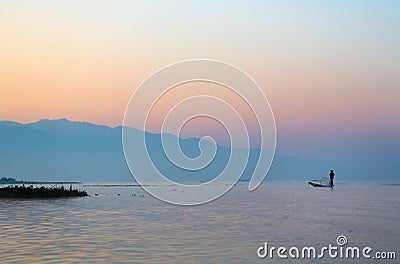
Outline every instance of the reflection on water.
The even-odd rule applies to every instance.
[[[129,263],[229,263],[279,263],[288,262],[277,259],[257,259],[256,251],[265,241],[275,246],[310,246],[321,247],[334,242],[338,235],[345,234],[349,241],[349,245],[369,246],[377,250],[395,250],[399,255],[400,235],[398,225],[400,218],[399,186],[364,184],[339,185],[332,191],[326,188],[313,188],[302,185],[275,183],[266,183],[254,192],[247,191],[247,183],[240,184],[232,189],[228,194],[213,202],[204,205],[187,207],[170,205],[159,201],[148,195],[139,187],[84,187],[90,193],[100,195],[83,198],[30,200],[0,200],[0,263],[57,262],[102,263],[106,262]],[[310,263],[310,260],[293,260],[293,263]],[[330,263],[331,259],[326,259],[324,263]],[[359,263],[366,262],[362,258]],[[349,260],[352,264],[357,260]]]

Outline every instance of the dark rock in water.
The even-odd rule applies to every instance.
[[[28,199],[37,198],[51,198],[74,197],[83,197],[88,196],[87,191],[74,190],[71,188],[66,190],[63,186],[59,187],[50,187],[52,188],[44,187],[33,187],[32,185],[27,187],[23,186],[13,185],[15,186],[11,186],[0,188],[0,198],[24,198]]]

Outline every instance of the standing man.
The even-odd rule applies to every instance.
[[[332,189],[334,185],[333,183],[334,177],[335,174],[333,170],[331,168],[330,172],[329,177],[330,175],[330,181],[329,185]]]

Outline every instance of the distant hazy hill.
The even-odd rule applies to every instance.
[[[133,180],[124,158],[121,139],[121,127],[114,128],[83,122],[73,122],[65,119],[51,120],[47,119],[25,125],[7,121],[0,121],[0,176],[14,177],[20,180],[41,181],[70,181],[93,182],[126,182]],[[187,181],[202,181],[211,179],[224,168],[229,156],[229,148],[218,147],[217,156],[211,165],[193,174],[185,170],[176,167],[170,163],[164,154],[160,142],[160,135],[154,134],[148,134],[150,143],[149,148],[150,154],[157,164],[161,171],[169,175],[171,179],[182,182]],[[322,162],[298,158],[293,158],[276,155],[274,162],[267,179],[284,180],[303,180],[323,176],[330,167]],[[180,140],[184,151],[188,156],[195,157],[199,154],[198,139]],[[241,180],[248,180],[257,162],[258,149],[252,149],[250,153],[250,160]],[[170,140],[174,140],[173,136],[169,135]],[[136,133],[142,133],[136,129]]]

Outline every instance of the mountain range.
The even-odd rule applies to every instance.
[[[122,130],[121,125],[115,128],[84,122],[77,122],[64,119],[53,120],[43,119],[37,122],[26,124],[8,121],[0,121],[0,177],[12,177],[20,180],[39,181],[69,181],[92,182],[131,182],[133,178],[126,163],[121,140]],[[173,180],[179,182],[197,182],[210,180],[223,170],[229,157],[230,152],[229,148],[217,146],[217,153],[212,163],[204,169],[192,173],[177,167],[170,162],[163,152],[161,142],[161,135],[147,133],[149,154],[156,164],[159,170]],[[329,162],[298,157],[285,156],[277,153],[266,180],[306,180],[312,178],[320,178],[330,170]],[[191,158],[199,155],[199,138],[182,139],[178,138],[184,153]],[[251,149],[247,166],[240,180],[249,180],[257,163],[259,149]],[[166,135],[167,140],[176,140],[173,135]],[[142,131],[133,129],[135,133],[142,133]]]

